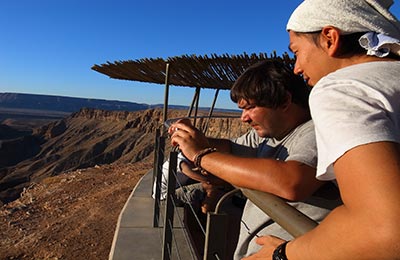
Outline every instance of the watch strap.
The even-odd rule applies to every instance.
[[[281,244],[275,249],[273,253],[272,260],[288,260],[286,254],[286,246],[289,241],[285,241],[285,242]]]

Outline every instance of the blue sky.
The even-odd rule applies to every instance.
[[[242,1],[236,0],[227,1],[209,0],[196,1],[172,0],[168,1],[160,0],[151,1],[119,0],[108,1],[98,0],[66,0],[62,1],[46,0],[17,0],[0,2],[0,92],[10,92],[42,94],[129,101],[152,104],[163,103],[164,86],[111,79],[104,75],[91,70],[92,65],[123,60],[177,56],[188,54],[204,55],[209,54],[232,54],[270,52],[277,51],[278,55],[288,51],[288,36],[284,28],[291,12],[302,0],[285,0],[277,1],[255,0]],[[171,104],[187,105],[191,102],[192,89],[171,86]],[[223,108],[236,108],[235,104],[230,101],[228,92],[224,91],[216,106]],[[213,94],[209,91],[202,91],[202,106],[210,105]],[[396,16],[400,18],[400,4],[395,2],[391,10]]]

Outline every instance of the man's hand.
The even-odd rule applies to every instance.
[[[206,148],[211,146],[210,145],[208,140],[204,134],[194,127],[188,119],[182,119],[171,125],[169,129],[168,128],[168,133],[171,134],[171,144],[174,146],[178,146],[185,157],[191,161],[193,161],[197,153]]]
[[[171,124],[171,125],[168,130],[168,134],[171,135],[176,131],[178,130],[178,127],[174,126],[174,125],[178,123],[185,124],[186,126],[194,128],[194,126],[192,124],[190,119],[186,118],[182,119],[180,119]]]
[[[272,236],[263,236],[256,239],[256,243],[262,246],[262,248],[256,253],[248,257],[241,259],[244,260],[255,260],[260,259],[264,260],[268,259],[272,259],[272,254],[276,247],[286,241],[279,238]]]

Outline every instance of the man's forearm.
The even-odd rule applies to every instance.
[[[322,183],[315,179],[315,169],[311,167],[295,161],[281,161],[272,159],[258,158],[245,158],[219,152],[216,152],[206,155],[202,158],[201,163],[202,168],[216,176],[230,183],[235,186],[269,192],[289,200],[299,200],[307,197],[320,187]]]
[[[208,138],[209,143],[211,147],[217,148],[217,150],[226,153],[230,153],[231,151],[231,144],[232,142],[228,139],[222,139],[212,138]]]

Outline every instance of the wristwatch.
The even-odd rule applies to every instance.
[[[279,245],[274,251],[272,256],[272,260],[288,260],[286,256],[286,246],[289,241],[285,241],[285,242]]]

